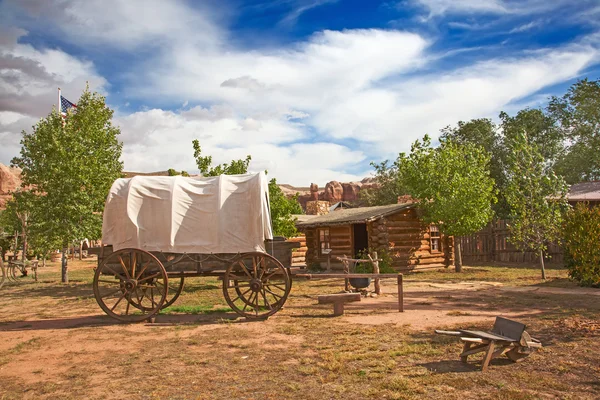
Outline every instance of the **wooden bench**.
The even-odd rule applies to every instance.
[[[460,358],[462,362],[466,363],[469,356],[485,351],[485,355],[482,364],[482,372],[487,371],[489,363],[492,359],[500,356],[505,355],[512,361],[517,362],[524,358],[543,345],[538,340],[530,337],[525,330],[526,326],[524,324],[501,317],[497,317],[491,332],[466,330],[448,331],[436,330],[435,333],[458,336],[464,344]]]
[[[298,273],[292,272],[292,278],[302,278],[310,280],[315,279],[327,279],[342,278],[347,281],[350,278],[373,278],[378,279],[391,278],[395,278],[397,281],[398,303],[398,308],[399,312],[404,312],[404,307],[403,276],[401,273],[395,274],[384,273],[374,274],[376,273],[369,274],[347,273]]]
[[[319,295],[318,298],[318,304],[333,304],[334,316],[344,315],[344,304],[350,302],[354,302],[361,301],[361,293],[339,293],[341,294]]]

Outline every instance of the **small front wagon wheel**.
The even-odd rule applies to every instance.
[[[248,318],[265,318],[275,313],[283,307],[291,289],[291,279],[287,271],[279,261],[266,253],[254,252],[241,254],[227,269],[223,278],[223,291],[225,299],[230,307],[239,314]]]
[[[99,305],[106,314],[118,320],[128,322],[138,322],[150,319],[161,309],[167,297],[168,289],[168,279],[166,271],[160,261],[150,253],[139,249],[122,249],[112,253],[102,261],[95,272],[93,286],[95,298]]]

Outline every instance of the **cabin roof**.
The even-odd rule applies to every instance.
[[[321,226],[341,225],[357,223],[363,223],[375,220],[388,215],[393,214],[401,210],[414,207],[416,203],[404,203],[402,204],[394,204],[381,206],[365,207],[361,207],[339,210],[328,214],[315,217],[305,221],[298,221],[295,225],[299,228],[309,228]]]
[[[570,201],[600,201],[600,181],[593,181],[589,182],[583,182],[571,185],[568,192],[567,199]]]

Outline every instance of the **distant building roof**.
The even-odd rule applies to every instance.
[[[315,218],[319,216],[315,215],[297,214],[293,214],[292,217],[292,218],[296,218],[296,225],[298,225],[298,223],[305,222]]]
[[[600,201],[600,181],[593,181],[589,182],[583,182],[571,185],[568,192],[567,197],[569,201]]]
[[[405,203],[403,204],[394,204],[381,206],[352,208],[339,210],[325,215],[315,216],[308,220],[302,222],[298,221],[295,225],[299,228],[307,228],[320,226],[343,225],[341,224],[363,223],[375,220],[387,215],[393,214],[403,209],[414,207],[415,203]]]
[[[340,201],[330,206],[329,209],[330,212],[335,211],[339,209],[343,209],[354,208],[354,206],[349,203],[344,201]]]

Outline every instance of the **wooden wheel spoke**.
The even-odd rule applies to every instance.
[[[246,265],[245,264],[242,260],[239,260],[238,263],[242,268],[243,272],[251,279],[253,279],[253,277],[248,270]]]
[[[139,279],[151,263],[151,261],[149,262],[143,266],[143,267],[136,277],[135,279],[139,280]]]
[[[115,281],[103,280],[99,279],[96,281],[108,284],[116,285],[114,284],[121,285],[121,281]]]
[[[123,260],[121,256],[119,255],[118,257],[123,270],[124,270],[125,274],[127,278],[127,279],[131,279],[131,277],[128,270],[125,265]]]
[[[267,276],[261,279],[264,281],[267,281],[272,277],[278,274],[279,272],[280,271],[276,270],[275,271],[271,273]]]
[[[264,288],[261,290],[261,294],[265,302],[265,303],[270,310],[274,309],[273,308],[269,302],[268,302]]]
[[[239,294],[237,297],[232,300],[232,302],[234,302],[243,297],[249,292],[252,290],[250,289],[247,290],[243,293]]]
[[[162,275],[160,272],[138,280],[138,283],[141,282],[151,279],[155,278]]]
[[[264,286],[268,286],[269,287],[273,286],[285,292],[287,289],[286,287],[282,287],[278,285],[280,284],[272,283],[267,283],[265,284],[264,285]]]
[[[262,257],[260,259],[259,265],[261,265],[262,264],[260,277],[258,278],[262,280],[264,276],[268,269],[268,265],[266,264],[265,259],[266,258]]]
[[[110,310],[112,311],[110,312],[114,311],[114,310],[125,296],[126,296],[127,292],[123,292],[121,296],[120,296],[118,300],[113,306]]]
[[[265,291],[269,292],[272,295],[277,298],[278,298],[278,300],[283,298],[283,296],[281,296],[268,289],[267,286],[264,286]]]
[[[113,270],[113,269],[106,264],[102,267],[108,269],[113,275],[121,277],[122,275]]]
[[[233,288],[248,288],[252,286],[250,284],[244,285],[235,284],[228,287]],[[235,280],[234,282],[236,282]]]
[[[151,296],[151,300],[153,307],[157,305],[157,304],[154,299],[154,288],[152,287],[150,288]]]
[[[128,315],[129,313],[130,301],[130,297],[126,300],[128,300],[126,306],[125,315]]]
[[[115,291],[110,292],[108,295],[100,296],[103,298],[111,297],[118,293],[122,293],[123,292],[120,288]]]
[[[131,276],[135,277],[136,276],[135,272],[136,268],[136,252],[132,252],[131,254],[130,252],[130,257],[131,255],[133,259],[131,260],[130,258],[131,264],[132,269]]]

